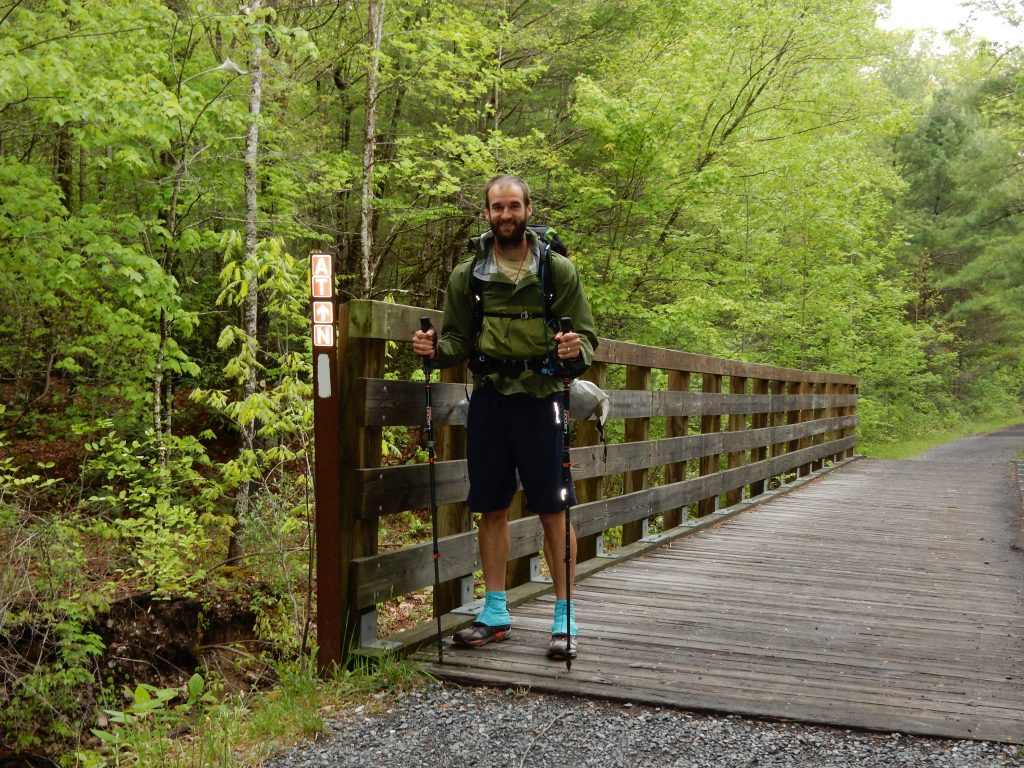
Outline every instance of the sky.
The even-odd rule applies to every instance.
[[[940,32],[956,28],[959,24],[967,21],[971,9],[961,6],[958,0],[891,0],[892,11],[889,19],[880,21],[880,26],[886,29],[903,28],[932,28]],[[1015,44],[1024,44],[1024,29],[1016,28],[989,14],[976,14],[977,18],[971,25],[973,30],[980,36],[996,42]]]

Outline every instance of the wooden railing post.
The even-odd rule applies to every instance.
[[[356,469],[380,467],[381,463],[382,428],[361,426],[360,422],[361,408],[356,396],[359,378],[383,378],[385,363],[385,340],[356,338],[350,334],[356,319],[352,315],[369,309],[368,305],[357,302],[346,305],[340,313],[338,354],[340,362],[339,395],[342,404],[339,430],[340,464],[344,488],[356,489]],[[342,493],[339,518],[341,543],[338,566],[340,570],[339,588],[340,598],[339,606],[342,625],[341,649],[344,653],[359,636],[361,621],[368,611],[360,612],[350,598],[350,568],[352,559],[376,554],[378,546],[378,528],[376,519],[369,521],[361,518],[357,493]]]
[[[785,425],[791,425],[799,424],[800,419],[800,413],[799,409],[792,409],[785,412]],[[801,391],[801,381],[789,381],[785,383],[785,391],[787,395],[799,395]],[[787,442],[785,451],[782,453],[788,453],[796,451],[800,448],[801,444],[799,439],[792,439]],[[792,471],[799,471],[795,467]]]
[[[456,503],[440,505],[438,509],[438,535],[443,537],[472,530],[472,515],[465,502]],[[457,460],[466,458],[466,449],[465,426],[442,426],[437,428],[437,456],[439,460]],[[464,597],[462,593],[461,579],[455,579],[442,583],[439,595],[439,607],[442,612],[448,612],[462,604]],[[447,383],[465,383],[467,379],[467,369],[464,365],[441,370],[440,381]]]
[[[798,413],[798,423],[804,423],[813,419],[814,410],[810,409],[802,408]],[[799,392],[801,396],[813,395],[813,384],[808,381],[804,380],[799,383]],[[804,477],[811,473],[812,467],[811,463],[805,463],[798,468],[798,477]],[[802,437],[798,443],[798,448],[802,449],[810,446],[812,442],[812,437]]]
[[[751,429],[765,429],[769,423],[769,412],[758,412],[751,415]],[[769,395],[769,379],[755,378],[752,385],[752,395]],[[765,460],[768,455],[768,446],[764,445],[751,450],[751,464]],[[766,487],[765,480],[759,480],[751,483],[751,497],[765,493]]]
[[[812,409],[810,418],[813,420],[818,420],[826,418],[830,413],[829,409],[822,407]],[[826,384],[823,382],[816,382],[811,385],[812,393],[817,396],[822,396],[826,394]],[[825,457],[823,457],[813,461],[810,466],[812,471],[817,471],[824,467]],[[827,439],[827,435],[823,433],[813,436],[810,442],[811,445],[819,445]]]
[[[825,394],[829,397],[830,404],[834,402],[834,398],[840,393],[840,385],[837,383],[830,382],[824,385]],[[824,417],[831,419],[840,417],[842,414],[842,408],[831,404],[824,412]],[[832,441],[840,436],[840,430],[836,429],[831,429],[821,437],[825,441]],[[839,459],[838,454],[835,454],[829,458],[833,462]]]
[[[684,437],[688,434],[689,426],[689,419],[686,414],[668,416],[666,423],[667,438]],[[690,373],[685,371],[669,370],[668,375],[668,389],[671,391],[688,392],[690,387]],[[667,465],[665,471],[666,483],[669,484],[686,480],[687,462],[683,461]],[[679,507],[664,513],[664,523],[666,529],[681,525],[687,508]]]
[[[729,393],[735,395],[745,395],[747,382],[746,376],[729,376]],[[730,432],[742,432],[746,427],[746,415],[742,413],[730,413],[728,420],[728,428]],[[745,453],[741,451],[734,451],[727,454],[727,469],[739,468],[744,465]],[[743,488],[740,487],[726,491],[726,505],[731,506],[741,502],[743,495]]]
[[[858,395],[858,385],[854,384],[843,385],[842,389],[845,394],[854,395]],[[845,415],[850,416],[856,416],[857,412],[857,406],[856,404],[845,407]],[[843,432],[844,437],[855,434],[858,430],[854,427],[847,427]],[[855,448],[851,447],[844,452],[844,458],[851,458],[855,453]]]
[[[575,486],[578,505],[599,500],[602,494],[602,476],[596,476],[588,479],[576,481]],[[576,445],[583,446],[599,444],[599,434],[594,420],[577,422]],[[597,553],[597,537],[604,534],[597,533],[581,537],[577,540],[577,561],[582,562],[594,558]],[[582,378],[592,382],[602,389],[607,387],[607,366],[603,363],[593,363]]]
[[[703,415],[701,419],[701,434],[718,434],[721,430],[721,414],[712,413]],[[720,453],[702,455],[700,462],[700,475],[705,476],[720,471]],[[702,391],[708,394],[720,394],[722,386],[722,376],[717,374],[706,373],[702,375],[703,382]],[[698,516],[704,516],[713,513],[716,508],[717,495],[702,499],[698,503]]]
[[[626,366],[626,389],[631,390],[649,391],[651,387],[651,371],[650,367]],[[625,442],[646,441],[649,436],[650,417],[625,419]],[[624,493],[629,493],[649,488],[649,469],[640,469],[626,472],[624,476]],[[643,521],[639,520],[622,525],[622,545],[630,544],[643,537]]]

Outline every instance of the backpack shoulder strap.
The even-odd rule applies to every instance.
[[[470,273],[469,278],[470,298],[473,308],[473,325],[471,336],[474,348],[476,347],[477,341],[482,330],[484,313],[483,300],[484,287],[483,282],[476,274],[476,270],[484,252],[483,244],[478,237],[469,242],[474,254],[469,269]],[[476,240],[476,248],[472,247]]]

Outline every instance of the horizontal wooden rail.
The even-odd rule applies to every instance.
[[[594,559],[605,532],[620,525],[623,547],[643,535],[645,519],[678,531],[698,517],[767,491],[771,477],[801,477],[829,462],[851,458],[856,444],[858,377],[737,361],[601,338],[589,375],[609,393],[611,434],[623,434],[626,440],[600,446],[592,422],[578,425],[578,444],[570,450],[579,503],[573,510],[582,561]],[[398,342],[409,356],[408,342],[426,316],[440,329],[443,317],[438,311],[379,302],[355,301],[338,307],[338,417],[336,426],[317,425],[317,444],[334,437],[337,473],[318,471],[317,516],[328,520],[318,530],[340,532],[317,538],[319,572],[327,575],[318,591],[318,610],[325,616],[342,616],[342,638],[318,628],[321,667],[341,661],[339,649],[376,642],[375,605],[434,584],[432,544],[416,544],[379,554],[381,518],[430,506],[429,465],[382,466],[381,444],[390,429],[424,424],[424,383],[388,379],[386,343]],[[432,419],[438,430],[435,497],[441,541],[439,600],[445,612],[465,602],[471,575],[480,568],[476,534],[464,502],[467,495],[464,410],[460,407],[471,391],[465,367],[454,367],[434,376],[431,393]],[[534,557],[542,547],[542,528],[537,517],[528,516],[511,521],[512,558]],[[530,577],[521,559],[509,567],[509,589],[526,582]],[[610,388],[606,382],[625,380],[625,389]],[[320,502],[334,497],[334,509]],[[335,633],[339,622],[324,622]],[[525,509],[518,496],[513,509]]]
[[[574,481],[690,460],[719,453],[750,450],[804,437],[811,437],[856,426],[857,417],[849,416],[739,432],[725,432],[610,445],[584,446],[570,449]],[[426,463],[359,470],[355,492],[361,496],[361,518],[366,519],[426,507],[430,504],[429,483],[429,467]],[[468,492],[465,460],[435,462],[436,500],[440,504],[464,501]]]
[[[857,395],[823,395],[817,394],[795,395],[747,395],[687,392],[616,390],[608,393],[610,401],[610,418],[640,418],[653,416],[755,414],[856,406]],[[418,382],[377,379],[361,379],[357,384],[357,404],[361,402],[360,423],[364,426],[408,426],[422,424],[424,403],[423,384]],[[464,384],[435,384],[431,387],[434,425],[465,425],[464,415],[457,404],[468,397],[468,387]]]
[[[858,385],[859,377],[810,371],[731,360],[601,338],[594,362],[688,371],[698,373],[788,381],[805,381],[813,383],[833,383]],[[353,302],[349,315],[349,332],[352,338],[407,341],[420,328],[419,317],[430,317],[436,327],[441,327],[443,312],[383,302]]]

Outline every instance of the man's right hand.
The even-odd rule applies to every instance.
[[[436,358],[435,331],[431,330],[426,332],[420,330],[415,332],[412,340],[412,344],[415,354],[421,357],[427,357],[432,360]]]

